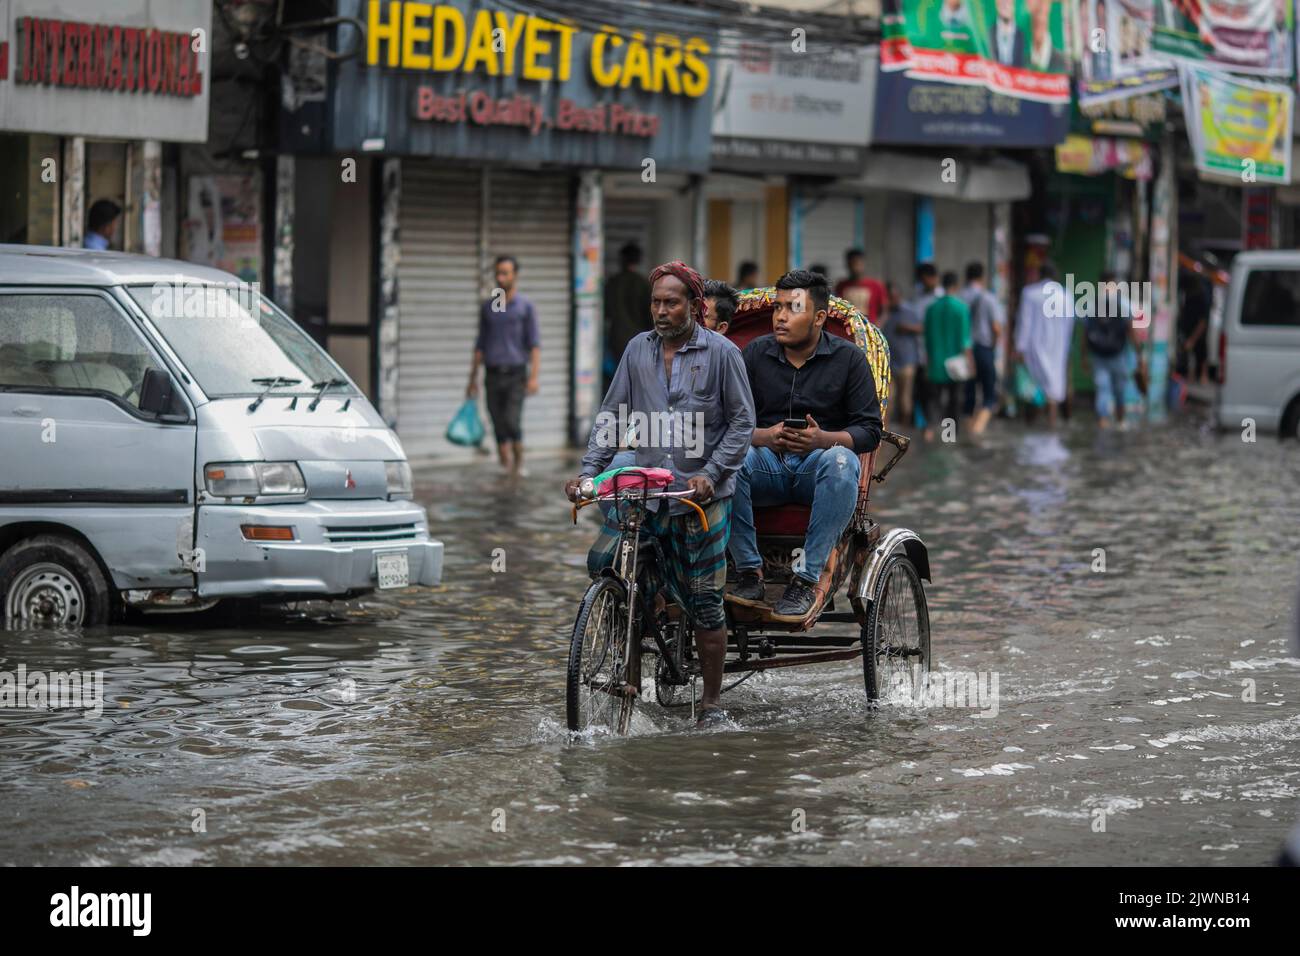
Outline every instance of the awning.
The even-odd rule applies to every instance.
[[[1005,202],[1028,199],[1032,192],[1029,172],[1025,165],[1003,157],[975,161],[958,157],[947,158],[898,151],[870,150],[861,176],[838,180],[835,191],[898,191],[968,202]]]

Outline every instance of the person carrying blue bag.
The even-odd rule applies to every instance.
[[[502,468],[517,476],[523,474],[522,412],[525,395],[536,395],[539,389],[540,345],[539,323],[536,310],[532,303],[516,291],[518,263],[513,256],[498,256],[495,262],[495,278],[497,285],[491,297],[481,306],[479,326],[466,393],[466,399],[476,398],[478,391],[478,370],[481,364],[486,369],[485,386],[487,408],[492,422]]]

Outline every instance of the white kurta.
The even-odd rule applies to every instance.
[[[1060,403],[1066,396],[1069,351],[1071,346],[1074,318],[1073,306],[1060,283],[1044,281],[1027,286],[1022,292],[1016,328],[1015,347],[1022,355],[1032,377],[1047,399]]]

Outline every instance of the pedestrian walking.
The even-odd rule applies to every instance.
[[[974,261],[967,265],[965,273],[966,285],[961,295],[970,310],[972,351],[974,362],[974,377],[966,383],[964,409],[966,415],[974,415],[970,430],[975,434],[982,434],[998,407],[998,380],[996,362],[996,347],[1006,317],[1002,305],[984,283],[985,271],[982,263]]]
[[[918,320],[923,325],[926,312],[930,304],[943,294],[939,281],[939,272],[932,262],[926,262],[918,265],[915,271],[915,292],[913,300],[913,309]],[[918,340],[919,345],[918,362],[913,384],[913,408],[921,413],[918,425],[925,426],[926,407],[929,388],[927,375],[928,361],[923,334]]]
[[[538,318],[534,305],[517,291],[518,262],[513,256],[501,255],[495,261],[495,277],[497,285],[492,296],[481,305],[478,331],[466,393],[467,398],[478,394],[478,372],[480,365],[486,369],[485,386],[487,405],[497,443],[499,460],[502,468],[517,476],[523,474],[522,412],[525,395],[534,395],[539,391],[540,338]]]
[[[1095,385],[1095,405],[1099,428],[1108,427],[1112,418],[1122,425],[1131,377],[1128,350],[1131,346],[1141,369],[1145,367],[1140,345],[1135,336],[1131,306],[1126,296],[1123,283],[1117,283],[1114,273],[1102,273],[1102,280],[1094,309],[1085,319],[1086,355]],[[1116,314],[1110,314],[1109,303],[1117,304]]]
[[[928,361],[927,373],[929,384],[925,411],[926,423],[925,436],[927,440],[933,438],[935,416],[957,421],[960,415],[964,384],[972,369],[970,310],[959,294],[959,279],[955,271],[943,274],[942,284],[945,294],[933,300],[924,314],[923,335]],[[964,373],[954,367],[963,363],[952,361],[960,357],[965,361]]]
[[[867,276],[865,255],[862,249],[852,248],[845,252],[845,263],[848,275],[836,284],[834,294],[850,302],[874,324],[880,327],[885,317],[887,292],[885,286],[877,279]]]
[[[1015,359],[1023,362],[1033,381],[1042,392],[1046,403],[1049,427],[1055,427],[1058,419],[1058,406],[1066,399],[1068,366],[1074,319],[1073,304],[1058,281],[1059,275],[1052,261],[1044,261],[1040,266],[1029,266],[1025,274],[1030,281],[1022,291],[1015,332]]]
[[[896,283],[889,281],[886,285],[887,311],[883,329],[890,348],[891,372],[894,385],[891,390],[897,405],[897,421],[895,427],[914,425],[914,409],[913,392],[920,360],[923,323],[913,303],[904,301]]]
[[[605,379],[610,381],[628,342],[636,335],[650,328],[649,314],[650,290],[649,282],[641,272],[642,250],[634,241],[623,246],[619,254],[620,270],[606,279],[604,296],[605,316]]]

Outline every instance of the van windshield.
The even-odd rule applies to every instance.
[[[266,390],[268,379],[297,380],[293,385],[276,386],[276,394],[313,394],[326,382],[345,379],[340,369],[293,321],[251,286],[158,283],[150,286],[128,286],[127,291],[145,313],[210,398],[256,395]],[[327,394],[352,395],[355,391],[347,383],[324,385]]]

